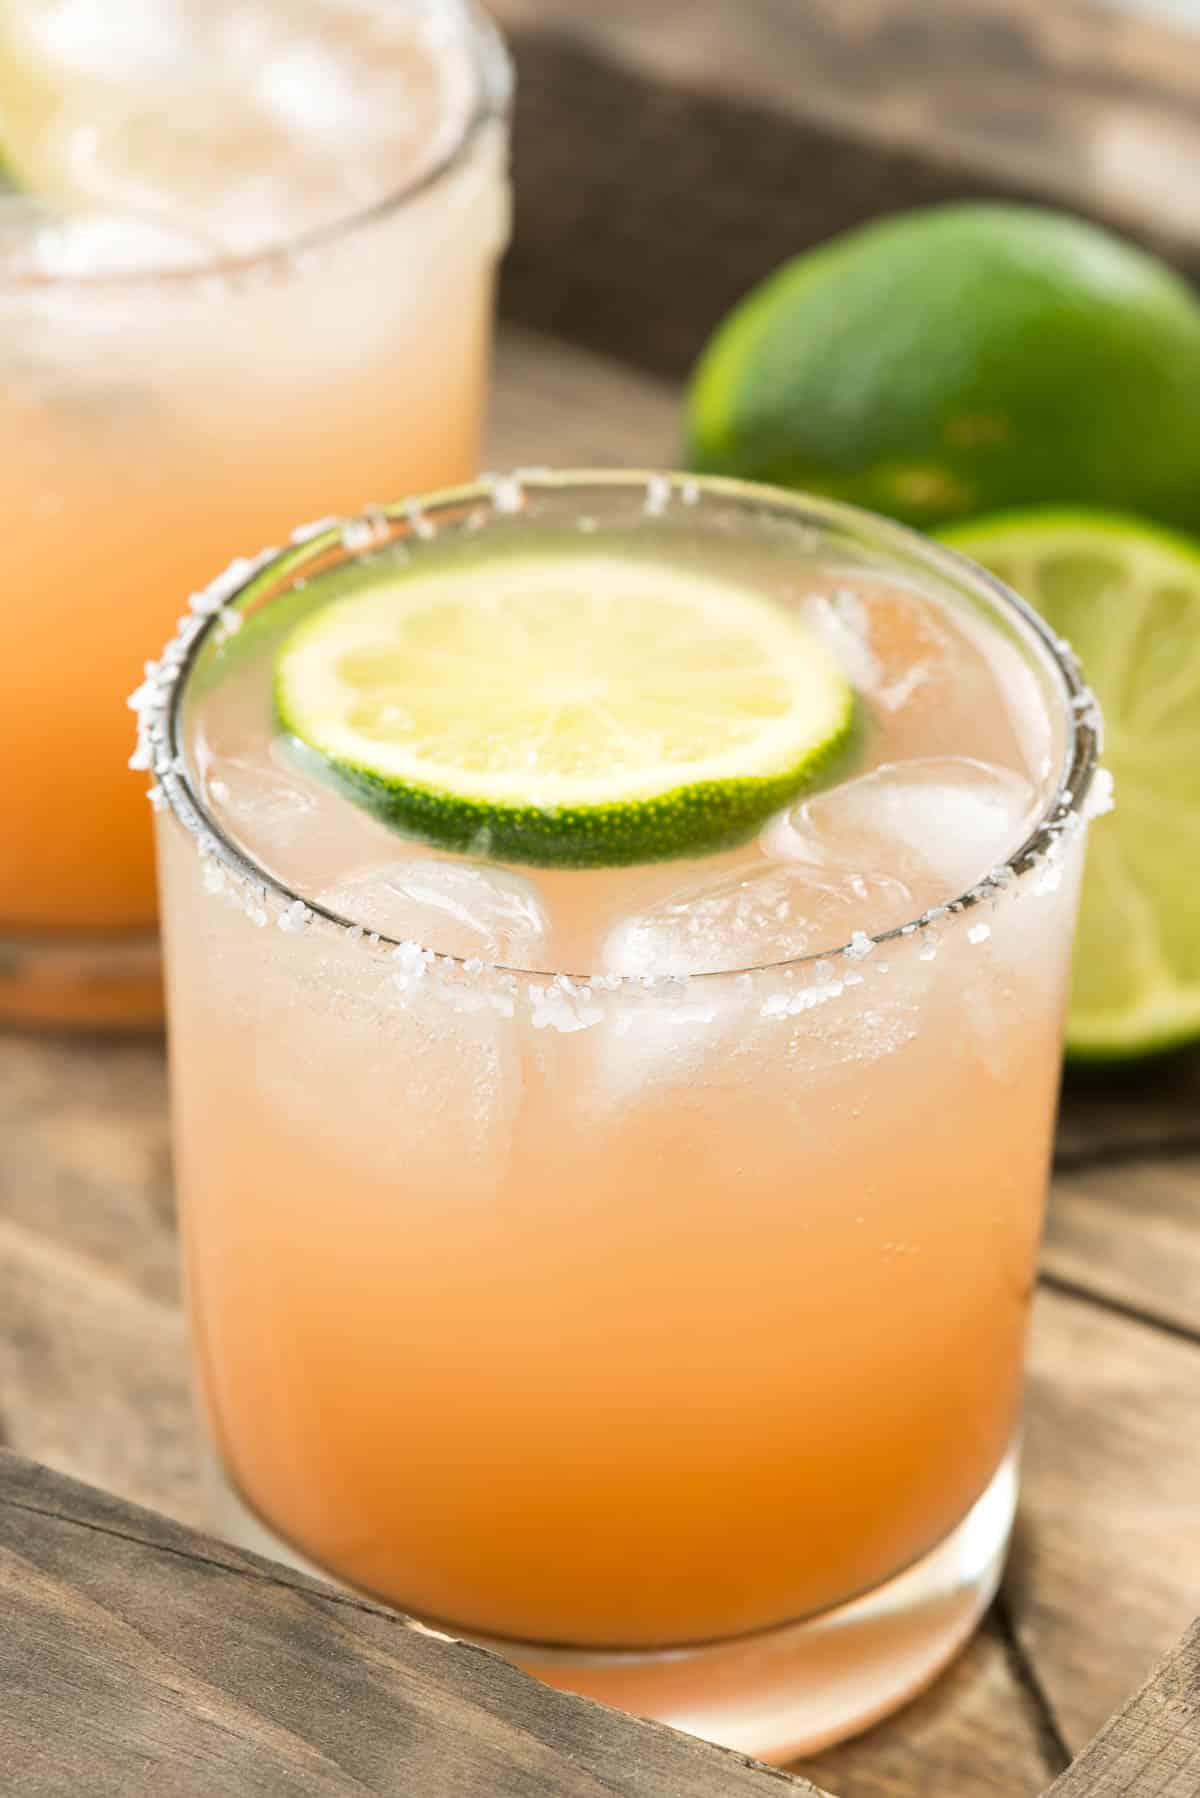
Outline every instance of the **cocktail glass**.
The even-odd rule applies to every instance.
[[[327,529],[215,586],[139,693],[143,757],[155,770],[168,965],[176,1156],[198,1389],[221,1526],[237,1540],[304,1563],[444,1628],[491,1644],[545,1678],[769,1758],[783,1758],[862,1728],[927,1682],[970,1632],[997,1584],[1013,1517],[1023,1360],[1057,1094],[1063,1009],[1098,721],[1070,654],[1018,598],[978,568],[906,530],[839,504],[714,480],[586,472],[484,482]],[[884,620],[920,620],[922,595],[960,623],[1021,699],[996,717],[996,760],[1024,761],[1037,801],[1002,854],[938,904],[809,954],[688,975],[642,923],[640,961],[549,964],[534,949],[506,965],[366,929],[326,898],[358,807],[339,796],[290,848],[312,877],[287,881],[247,851],[232,788],[279,778],[266,673],[256,699],[245,674],[323,571],[403,551],[410,572],[449,544],[558,546],[574,540],[732,568],[786,605],[819,593],[899,596]],[[900,645],[901,666],[884,672],[879,730],[907,732],[907,756],[943,754],[952,695]],[[647,869],[527,873],[567,931],[596,903],[644,909]],[[216,780],[198,749],[234,711],[251,747]],[[959,853],[969,809],[936,798],[926,846]]]
[[[34,238],[46,223],[0,195],[0,532],[6,593],[0,629],[0,1020],[137,1027],[161,1015],[152,839],[138,782],[128,774],[126,695],[147,648],[170,629],[184,597],[247,543],[286,531],[298,508],[356,508],[386,493],[468,478],[475,473],[486,378],[495,264],[507,233],[507,62],[497,36],[481,16],[449,4],[475,89],[451,140],[377,205],[279,247],[178,267],[89,267],[85,232],[74,262],[40,262]]]

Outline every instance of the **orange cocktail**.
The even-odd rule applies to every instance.
[[[947,553],[850,509],[718,484],[570,476],[465,492],[364,526],[374,560],[359,564],[360,532],[316,539],[308,565],[262,574],[141,698],[144,758],[161,760],[160,813],[170,987],[176,1140],[196,1364],[227,1526],[439,1624],[493,1641],[544,1675],[765,1754],[781,1754],[861,1725],[928,1678],[965,1634],[995,1587],[1011,1518],[1024,1341],[1044,1199],[1092,734],[1073,671],[1018,601]],[[312,755],[326,725],[299,700],[292,644],[343,643],[323,673],[364,684],[347,703],[367,755],[394,770],[409,727],[471,761],[472,709],[505,708],[514,733],[545,708],[524,760],[533,793],[559,792],[544,760],[553,733],[577,776],[596,729],[688,756],[739,679],[748,705],[776,701],[738,625],[786,652],[792,628],[853,687],[857,727],[815,785],[709,851],[665,837],[633,861],[618,848],[642,828],[691,828],[672,798],[610,809],[605,865],[571,865],[572,822],[545,808],[536,854],[496,853],[516,827],[505,812],[455,850],[446,836],[449,799],[423,839],[381,813],[405,794],[332,781]],[[386,630],[378,654],[363,646],[361,596],[378,584]],[[635,647],[626,684],[603,682],[624,637]],[[493,736],[481,780],[497,793],[506,744]],[[406,703],[402,683],[427,663],[439,677]],[[463,664],[479,618],[491,652]],[[578,652],[553,665],[561,632]]]
[[[245,543],[284,538],[297,509],[358,508],[374,497],[467,477],[476,465],[487,366],[494,265],[506,233],[504,57],[490,31],[452,0],[345,6],[326,0],[243,9],[115,0],[99,36],[62,0],[29,0],[0,20],[0,158],[28,192],[0,192],[0,554],[8,574],[0,630],[0,1017],[134,1023],[159,1012],[151,835],[138,782],[129,776],[125,696],[151,644],[169,630],[189,594]]]

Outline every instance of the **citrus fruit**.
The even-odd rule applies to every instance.
[[[850,733],[853,692],[822,644],[786,613],[738,584],[634,556],[571,550],[558,554],[512,552],[387,574],[304,619],[282,642],[275,666],[275,701],[280,720],[299,748],[388,823],[442,845],[548,866],[618,865],[679,855],[743,836],[822,768]]]
[[[831,494],[924,527],[997,509],[1053,502],[1129,511],[1170,524],[1200,527],[1200,308],[1187,285],[1154,258],[1079,220],[1046,210],[981,202],[916,211],[859,229],[792,260],[747,297],[716,332],[692,376],[687,411],[687,459],[691,467]]]
[[[1136,1057],[1200,1039],[1200,908],[1195,890],[1200,873],[1200,545],[1126,518],[1051,511],[979,520],[942,533],[943,540],[989,569],[1029,600],[1074,648],[1106,716],[1105,762],[1115,777],[1116,808],[1092,825],[1075,960],[1067,1048],[1073,1058],[1110,1061]]]

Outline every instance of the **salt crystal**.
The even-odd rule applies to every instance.
[[[649,517],[661,517],[666,511],[671,497],[671,488],[669,480],[663,475],[655,474],[648,479],[643,511]]]
[[[865,932],[858,930],[853,932],[849,943],[843,951],[844,955],[852,959],[859,960],[866,958],[873,952],[875,945]]]
[[[424,542],[436,537],[436,525],[423,511],[418,500],[414,498],[407,501],[404,507],[405,515],[414,534]],[[387,529],[386,520],[383,520],[384,530]]]
[[[290,535],[290,543],[301,545],[326,532],[337,527],[340,522],[335,515],[328,515],[294,528]]]
[[[982,922],[968,928],[967,937],[968,942],[974,945],[982,944],[991,936],[990,926]]]
[[[406,940],[398,945],[392,952],[391,959],[397,964],[404,979],[420,978],[424,975],[427,963],[427,953],[417,942]]]
[[[515,475],[491,476],[491,491],[493,504],[497,512],[511,514],[521,510],[524,503],[524,495],[520,482]]]
[[[1090,822],[1114,809],[1114,778],[1108,769],[1099,767],[1094,770],[1090,787],[1085,797],[1081,814],[1085,822]]]

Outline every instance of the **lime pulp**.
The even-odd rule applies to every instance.
[[[1200,544],[1130,519],[1086,512],[1047,511],[993,516],[941,533],[944,541],[989,569],[1032,603],[1076,651],[1106,718],[1105,762],[1115,778],[1116,808],[1092,826],[1074,965],[1066,1047],[1073,1060],[1129,1060],[1200,1039],[1200,907],[1195,886],[1200,875]]]

